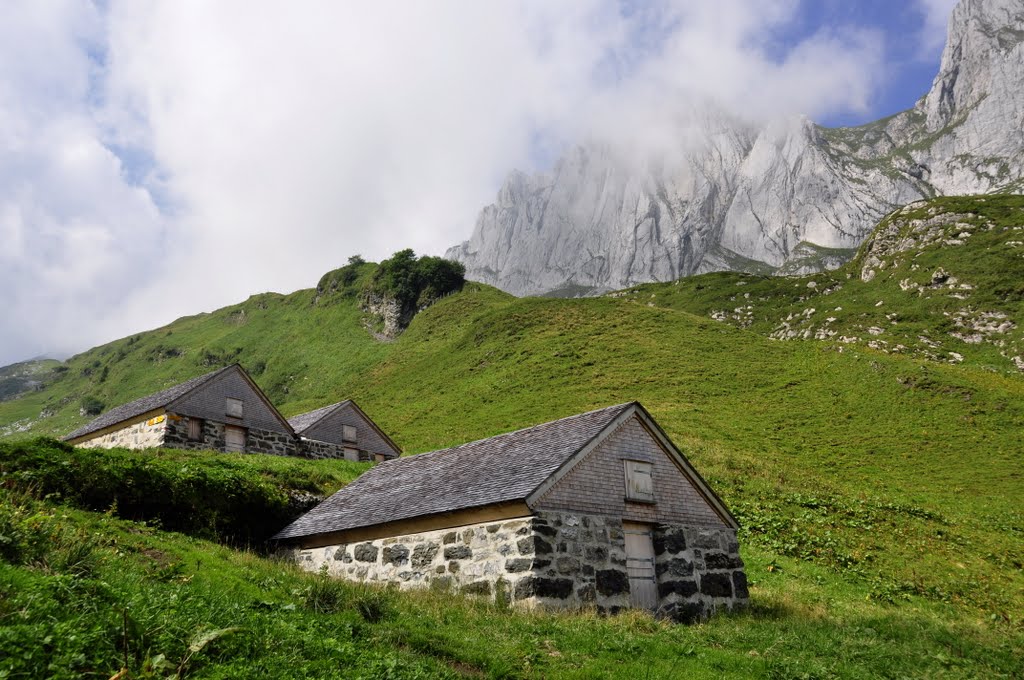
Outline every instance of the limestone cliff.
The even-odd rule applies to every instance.
[[[470,239],[445,254],[466,264],[467,276],[517,294],[586,294],[721,269],[794,273],[836,266],[849,257],[883,215],[900,205],[928,196],[1022,190],[1024,182],[1024,5],[1020,0],[962,0],[953,12],[940,70],[930,91],[910,110],[861,127],[827,129],[799,117],[758,128],[719,111],[706,110],[683,135],[692,141],[663,157],[638,163],[616,154],[616,141],[587,143],[569,151],[549,173],[530,176],[514,171],[500,191],[496,202],[482,209]]]

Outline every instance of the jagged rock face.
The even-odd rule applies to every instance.
[[[825,129],[799,117],[758,128],[710,108],[684,136],[702,138],[702,143],[687,143],[666,157],[637,164],[617,155],[614,143],[592,143],[572,149],[549,174],[512,173],[495,203],[482,209],[471,238],[445,254],[466,264],[467,276],[517,294],[586,294],[723,269],[800,274],[845,262],[883,216],[900,205],[937,194],[961,194],[1024,189],[1024,5],[1018,0],[962,0],[953,13],[940,71],[930,92],[912,109],[885,120],[854,128]]]

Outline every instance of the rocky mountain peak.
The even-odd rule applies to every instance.
[[[1024,4],[1018,0],[962,0],[953,10],[948,26],[947,39],[941,60],[939,72],[924,102],[929,130],[938,130],[949,124],[959,114],[965,113],[987,96],[1008,76],[1012,77],[1011,68],[1021,66],[1021,46],[1024,42]]]
[[[849,259],[882,217],[905,203],[934,196],[1024,190],[1024,3],[1019,0],[962,0],[953,12],[939,72],[931,89],[914,108],[875,123],[849,128],[824,128],[799,115],[757,128],[714,107],[693,106],[680,130],[678,143],[665,145],[655,161],[642,162],[616,154],[614,142],[589,142],[570,149],[548,174],[511,173],[494,203],[481,210],[471,238],[445,254],[466,264],[467,278],[489,283],[517,295],[539,294],[582,295],[716,270],[793,274],[832,268]]]

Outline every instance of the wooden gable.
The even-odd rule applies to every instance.
[[[599,438],[575,460],[557,473],[528,501],[531,507],[538,509],[570,511],[620,517],[635,522],[680,524],[691,526],[737,526],[732,516],[689,463],[645,413],[637,409]]]
[[[236,365],[197,387],[168,405],[166,410],[177,414],[198,417],[206,420],[288,434],[293,434],[292,428],[243,370]]]
[[[400,456],[400,449],[352,400],[341,403],[334,409],[306,429],[301,431],[301,435],[305,438],[317,441],[322,441],[341,445],[349,443],[345,435],[346,427],[355,429],[355,442],[358,449],[374,454],[381,454],[389,458]]]

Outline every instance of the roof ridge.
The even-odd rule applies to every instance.
[[[564,421],[586,417],[603,411],[628,407],[638,402],[633,401],[600,408],[550,421],[482,438],[443,448],[398,458],[387,462],[395,462],[401,460],[410,460],[416,457],[432,457],[436,455],[455,451],[470,446],[476,445],[480,443],[508,437],[544,427],[553,426]]]

